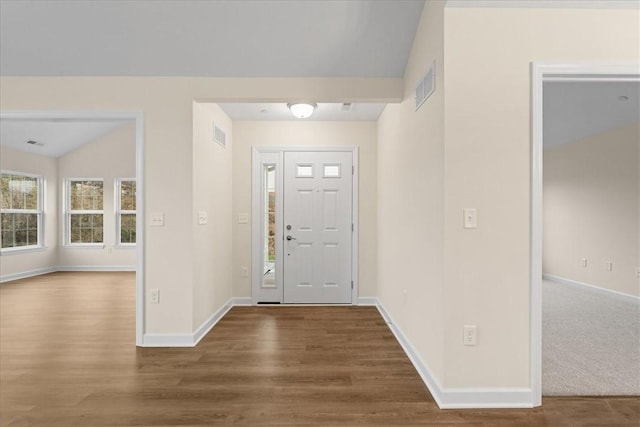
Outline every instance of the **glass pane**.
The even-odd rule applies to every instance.
[[[29,177],[24,177],[25,203],[25,209],[36,210],[38,209],[38,192],[37,178]]]
[[[70,181],[70,206],[71,210],[103,210],[103,181]]]
[[[136,181],[121,181],[120,194],[120,198],[121,210],[136,210]]]
[[[5,248],[27,246],[33,246],[38,244],[38,214],[4,213],[1,216],[2,238],[1,246]]]
[[[70,219],[70,243],[103,243],[103,214],[71,214]]]
[[[311,164],[297,164],[296,171],[296,177],[313,177],[313,165]]]
[[[120,224],[121,224],[120,239],[120,243],[136,243],[136,214],[122,214]]]
[[[0,180],[0,207],[3,209],[10,209],[10,189],[9,191],[10,186],[11,176],[7,174],[2,174]]]
[[[339,178],[341,175],[340,164],[324,164],[323,171],[323,177],[326,178]]]
[[[275,165],[264,165],[264,186],[263,203],[264,215],[263,219],[264,223],[263,229],[265,233],[263,237],[264,246],[263,255],[263,287],[276,287],[275,264],[276,258],[275,243],[276,225],[275,221],[276,211],[275,205],[276,197],[275,189],[276,177],[276,172]]]

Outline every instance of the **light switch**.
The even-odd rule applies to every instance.
[[[204,225],[208,223],[208,213],[204,211],[199,211],[198,214],[198,224],[200,225]]]
[[[249,221],[249,214],[247,213],[239,213],[238,216],[238,223],[241,224],[247,224]]]
[[[150,216],[150,226],[156,226],[154,227],[164,226],[164,213],[160,212],[155,212],[157,213],[151,213]]]
[[[477,228],[477,209],[475,208],[466,208],[463,210],[464,218],[464,228],[468,229],[473,228]]]

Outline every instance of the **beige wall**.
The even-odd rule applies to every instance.
[[[449,387],[529,387],[530,240],[531,98],[530,65],[532,61],[560,62],[565,63],[639,61],[640,43],[640,11],[628,9],[500,9],[446,8],[445,13],[445,217],[444,261],[445,365],[444,386]],[[478,326],[478,346],[465,348],[462,343],[462,328],[466,323]],[[467,207],[478,208],[478,229],[462,228],[462,210]]]
[[[194,286],[194,254],[193,223],[196,219],[193,210],[193,101],[224,100],[273,102],[312,99],[318,102],[394,102],[402,96],[402,79],[307,78],[297,79],[283,78],[261,79],[157,77],[1,77],[0,82],[0,109],[4,111],[20,110],[117,111],[141,111],[144,116],[144,152],[145,202],[144,207],[147,215],[162,211],[165,215],[165,227],[149,227],[148,216],[145,220],[145,289],[158,289],[161,294],[159,304],[151,304],[145,299],[145,333],[169,334],[194,332],[193,290]],[[232,242],[225,242],[231,248]]]
[[[193,229],[194,249],[193,296],[194,330],[201,326],[208,318],[227,302],[232,295],[231,291],[232,285],[231,266],[233,261],[231,248],[232,236],[232,160],[233,146],[232,123],[228,116],[215,104],[193,102]],[[213,141],[213,123],[226,132],[226,149]],[[208,224],[199,225],[198,212],[207,212]]]
[[[58,191],[57,160],[0,146],[0,169],[10,171],[34,174],[42,176],[44,180],[43,187],[46,195],[44,209],[44,250],[35,252],[6,254],[0,255],[0,277],[3,278],[22,273],[34,272],[45,269],[53,268],[58,264],[57,257],[58,242],[57,225],[58,214],[57,203],[59,195]]]
[[[103,178],[104,248],[87,248],[73,247],[63,244],[65,226],[64,203],[61,199],[58,206],[59,216],[58,224],[59,230],[59,248],[58,263],[60,267],[108,266],[118,268],[135,268],[136,260],[136,252],[135,247],[116,246],[117,238],[115,207],[115,179],[120,178],[136,178],[136,154],[135,123],[129,123],[110,132],[90,142],[78,149],[58,159],[58,188],[62,194],[67,178]]]
[[[377,161],[376,136],[376,122],[295,122],[291,121],[277,122],[255,121],[247,122],[237,121],[233,123],[234,135],[233,168],[233,220],[233,295],[239,297],[251,297],[251,285],[250,278],[240,278],[240,268],[246,266],[251,272],[251,224],[237,224],[237,213],[251,213],[251,155],[252,147],[330,147],[353,146],[359,147],[359,254],[359,297],[376,296],[377,275],[376,266],[377,253],[376,236],[377,217],[376,212],[377,189],[376,174]]]
[[[635,271],[640,257],[638,236],[640,223],[640,198],[638,153],[640,144],[640,129],[638,123],[567,144],[544,150],[544,206],[543,273],[552,275],[636,296],[640,295]],[[612,272],[607,270],[606,264],[610,260],[613,264]],[[587,258],[587,267],[582,267],[581,258]]]
[[[378,296],[388,312],[410,341],[438,381],[443,376],[443,194],[444,188],[443,177],[444,81],[443,65],[443,2],[426,2],[405,75],[405,92],[402,104],[388,104],[378,122]],[[436,64],[436,90],[419,110],[415,112],[414,91],[416,85],[434,60]]]

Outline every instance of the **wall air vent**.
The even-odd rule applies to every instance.
[[[224,148],[226,147],[226,135],[224,131],[219,127],[214,124],[214,141]]]
[[[427,72],[423,78],[419,82],[416,88],[415,93],[415,110],[417,111],[420,107],[431,95],[435,90],[435,60],[429,68]]]

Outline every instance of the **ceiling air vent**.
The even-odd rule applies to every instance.
[[[417,86],[415,92],[415,110],[417,111],[420,107],[430,96],[435,90],[435,62],[433,62],[424,77],[420,81]]]
[[[343,111],[349,111],[353,110],[354,106],[352,103],[342,103],[340,106],[340,110]]]
[[[226,135],[224,131],[219,127],[214,124],[214,141],[224,148],[226,147]]]

